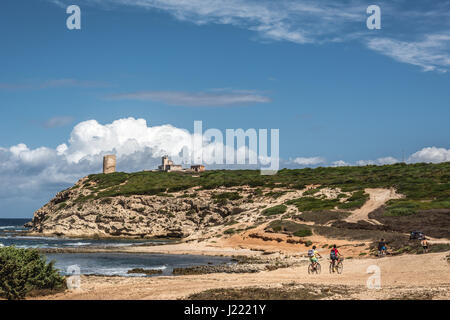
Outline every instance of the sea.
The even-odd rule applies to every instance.
[[[64,248],[109,248],[112,252],[100,253],[43,253],[48,261],[54,261],[56,267],[62,275],[72,274],[73,266],[77,266],[81,274],[88,275],[129,276],[146,276],[141,274],[128,274],[129,270],[137,268],[159,270],[163,271],[161,275],[166,276],[171,275],[174,268],[188,267],[199,265],[214,265],[232,262],[229,258],[192,255],[143,254],[114,252],[114,249],[119,249],[127,246],[138,245],[159,245],[167,243],[167,241],[155,240],[111,239],[79,239],[59,237],[50,237],[28,236],[24,234],[27,230],[23,225],[31,220],[29,219],[0,219],[0,247],[13,246],[20,248],[53,249]]]

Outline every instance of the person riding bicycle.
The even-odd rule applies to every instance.
[[[314,246],[308,251],[308,255],[310,259],[310,261],[314,269],[317,267],[318,260],[319,256],[321,259],[322,257],[316,249],[316,246]]]
[[[387,248],[386,243],[384,239],[380,239],[382,240],[378,243],[378,250],[380,255],[386,254],[387,250]]]
[[[338,250],[336,245],[333,245],[333,249],[332,247],[330,254],[330,258],[332,262],[332,271],[335,272],[335,267],[336,265],[339,261],[342,256]]]
[[[424,253],[428,253],[428,246],[429,244],[426,237],[425,236],[421,242],[422,248],[423,246],[423,251]]]

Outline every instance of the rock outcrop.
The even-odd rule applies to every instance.
[[[233,191],[228,188],[205,190],[194,188],[180,192],[155,195],[139,195],[96,198],[95,187],[86,187],[87,176],[76,183],[74,187],[60,192],[47,204],[35,212],[32,222],[29,226],[32,234],[65,236],[70,237],[98,237],[103,238],[112,237],[147,238],[181,238],[194,237],[201,234],[205,230],[212,227],[223,225],[246,211],[256,209],[259,204],[248,200],[248,196],[254,191],[250,188],[239,190],[242,195],[239,199],[220,201],[214,198],[215,194]]]

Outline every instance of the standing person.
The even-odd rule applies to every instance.
[[[422,248],[423,246],[423,251],[424,253],[428,253],[428,242],[426,238],[427,237],[424,237],[421,242]]]
[[[386,255],[387,249],[385,240],[382,238],[380,242],[378,244],[378,249],[380,257],[382,255]]]
[[[337,246],[335,245],[333,245],[333,249],[332,247],[330,254],[330,258],[332,261],[332,271],[335,272],[335,266],[336,264],[339,260],[342,255],[340,253],[337,249]]]

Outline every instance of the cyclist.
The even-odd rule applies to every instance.
[[[379,255],[386,255],[387,249],[385,240],[382,238],[380,242],[378,243],[378,247]]]
[[[314,246],[308,251],[308,255],[310,259],[310,261],[314,269],[318,268],[317,267],[318,259],[319,257],[322,258],[318,251],[316,250],[316,246]]]
[[[428,253],[428,242],[426,237],[425,236],[421,242],[422,248],[423,246],[423,251],[424,253]]]
[[[338,250],[336,245],[333,245],[333,249],[332,247],[330,254],[330,258],[332,261],[332,271],[335,272],[335,267],[336,265],[339,261],[342,256]]]

